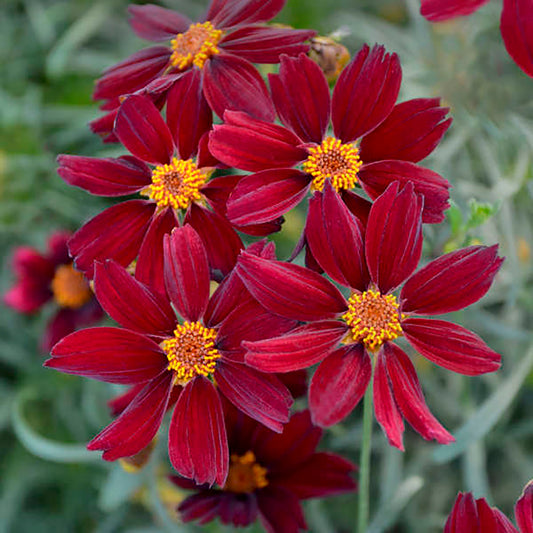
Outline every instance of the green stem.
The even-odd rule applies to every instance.
[[[373,412],[373,389],[371,380],[364,396],[363,419],[363,428],[362,445],[360,454],[359,475],[358,515],[357,526],[354,533],[366,533],[368,523],[369,511],[370,487],[370,469],[371,447]]]

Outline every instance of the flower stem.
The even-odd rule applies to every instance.
[[[364,396],[363,417],[363,430],[362,445],[360,454],[359,475],[358,517],[355,533],[366,533],[368,523],[369,511],[370,487],[370,469],[371,447],[373,412],[373,389],[371,380]]]

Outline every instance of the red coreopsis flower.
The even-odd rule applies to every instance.
[[[322,434],[320,429],[312,425],[308,411],[296,413],[285,426],[282,434],[277,434],[232,408],[225,409],[228,434],[230,459],[229,474],[225,484],[217,488],[198,487],[184,479],[173,477],[173,481],[182,488],[196,490],[197,493],[185,499],[178,508],[183,522],[198,520],[201,525],[210,522],[218,516],[222,523],[239,527],[248,526],[259,518],[265,530],[270,533],[293,533],[307,528],[299,500],[346,493],[356,489],[356,485],[351,476],[356,467],[339,455],[315,451]]]
[[[227,216],[232,223],[242,226],[271,221],[297,205],[309,191],[322,191],[328,181],[356,215],[364,218],[368,212],[368,202],[351,191],[359,184],[372,199],[377,198],[392,181],[413,183],[416,191],[425,196],[423,220],[429,223],[441,222],[448,206],[449,183],[437,173],[415,164],[432,152],[451,123],[451,119],[444,119],[448,109],[440,107],[438,99],[415,99],[395,105],[401,82],[401,68],[397,54],[387,55],[382,45],[370,49],[366,44],[340,74],[331,98],[327,81],[318,65],[302,54],[297,58],[282,57],[279,75],[268,75],[274,103],[283,126],[272,124],[235,112],[225,112],[225,124],[215,126],[209,137],[209,147],[212,154],[228,165],[255,173],[240,180],[228,199]],[[327,133],[331,117],[333,134]]]
[[[514,61],[526,73],[533,78],[533,0],[503,0],[503,7],[500,22],[500,30],[507,51]],[[490,0],[421,0],[421,14],[428,20],[432,22],[439,22],[462,16],[470,15]]]
[[[172,464],[179,473],[200,483],[225,484],[229,458],[220,394],[245,413],[279,433],[288,418],[292,399],[288,391],[275,376],[261,373],[245,365],[241,341],[261,339],[274,332],[283,333],[294,327],[295,322],[270,313],[251,298],[238,277],[233,273],[226,277],[211,297],[207,253],[199,235],[187,224],[165,237],[164,276],[168,296],[164,296],[135,279],[124,268],[112,261],[95,264],[95,295],[109,315],[126,329],[111,327],[86,329],[68,336],[56,345],[45,365],[67,373],[81,375],[107,382],[130,385],[144,384],[140,391],[132,388],[133,398],[117,418],[87,445],[90,450],[104,450],[103,459],[111,460],[134,455],[147,446],[157,432],[172,398],[177,398],[169,428],[169,455]],[[177,320],[173,308],[180,314],[182,321]]]
[[[466,375],[476,375],[497,370],[501,356],[491,350],[477,335],[456,324],[441,320],[420,318],[416,315],[436,315],[461,309],[480,299],[488,290],[503,260],[497,256],[497,246],[472,246],[441,256],[414,273],[421,256],[423,198],[415,193],[410,183],[401,190],[395,182],[374,203],[370,211],[365,234],[361,223],[348,209],[329,184],[310,201],[306,238],[312,252],[318,263],[332,279],[353,291],[347,300],[332,283],[315,272],[297,265],[271,261],[242,252],[236,270],[252,295],[267,309],[282,316],[307,323],[284,335],[262,341],[242,343],[247,350],[246,363],[265,372],[283,372],[308,367],[321,361],[311,381],[309,391],[309,403],[314,422],[324,427],[335,424],[349,414],[363,396],[371,377],[372,358],[374,362],[373,392],[376,417],[393,445],[403,450],[404,419],[425,438],[448,444],[453,438],[435,419],[426,405],[415,369],[407,354],[393,341],[402,336],[423,356],[441,366]],[[392,293],[403,283],[399,298]]]
[[[16,285],[4,294],[3,300],[6,305],[24,314],[34,313],[50,300],[54,302],[58,309],[51,319],[46,328],[42,343],[43,350],[47,351],[62,338],[80,327],[94,323],[102,318],[103,313],[83,273],[74,268],[68,253],[67,241],[71,235],[66,232],[55,232],[48,240],[48,251],[43,254],[33,248],[26,246],[17,247],[13,257],[13,269],[17,278]]]
[[[224,177],[207,181],[217,162],[210,157],[200,140],[211,124],[210,119],[199,123],[190,122],[189,107],[183,108],[181,115],[176,108],[182,105],[179,94],[188,93],[189,86],[181,83],[175,85],[169,96],[166,123],[150,99],[140,96],[130,96],[125,100],[117,117],[115,131],[122,143],[134,156],[102,159],[82,156],[60,155],[58,173],[67,183],[80,187],[93,194],[115,197],[139,192],[149,198],[128,200],[107,209],[93,218],[74,234],[68,245],[77,267],[92,279],[94,261],[113,259],[125,267],[137,258],[136,278],[164,293],[162,244],[164,235],[180,224],[179,216],[197,230],[206,246],[211,269],[221,278],[231,270],[243,245],[238,235],[221,213],[218,190],[225,187]],[[216,209],[207,209],[206,204]]]
[[[106,100],[102,108],[110,113],[90,124],[94,132],[104,135],[111,134],[113,121],[122,96],[138,92],[149,95],[160,106],[164,105],[168,89],[177,81],[184,78],[194,85],[195,110],[208,107],[221,117],[226,109],[243,111],[263,120],[273,120],[274,112],[264,81],[252,63],[278,63],[280,54],[296,55],[309,49],[305,41],[316,35],[315,31],[271,27],[261,24],[274,18],[284,6],[286,0],[213,0],[205,15],[196,24],[177,12],[154,5],[130,5],[131,25],[138,37],[157,42],[170,41],[170,45],[149,47],[140,51],[107,70],[98,81],[93,96],[96,100]],[[113,135],[107,140],[115,141]]]
[[[459,493],[445,526],[444,533],[533,533],[533,480],[527,484],[515,507],[515,516],[518,530],[500,510],[494,507],[490,507],[484,498],[475,500],[471,493]]]

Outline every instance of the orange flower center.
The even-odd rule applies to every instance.
[[[164,208],[170,206],[175,209],[186,210],[193,201],[200,201],[202,197],[200,190],[207,180],[207,175],[198,169],[197,166],[193,160],[184,160],[173,158],[170,164],[160,165],[155,168],[152,172],[152,184],[147,187],[146,192],[150,198],[156,202],[160,208]]]
[[[256,457],[252,451],[247,451],[244,455],[240,456],[233,454],[231,456],[231,463],[229,467],[229,471],[226,483],[223,489],[235,493],[250,493],[258,489],[266,487],[269,484],[266,477],[267,469],[259,465],[256,461]]]
[[[205,327],[198,322],[186,322],[182,325],[178,324],[174,332],[174,337],[166,339],[160,344],[167,357],[168,361],[168,370],[174,371],[175,384],[184,385],[195,377],[201,375],[206,377],[214,373],[217,361],[221,356],[215,346],[216,330]]]
[[[221,38],[223,32],[214,28],[210,21],[191,25],[187,31],[183,33],[177,34],[175,38],[171,40],[172,54],[170,58],[170,62],[172,66],[182,70],[194,65],[202,69],[206,61],[212,56],[220,52],[217,45]]]
[[[359,157],[359,151],[357,147],[351,144],[342,144],[340,140],[332,137],[326,137],[320,145],[310,148],[308,158],[303,164],[303,170],[313,176],[312,189],[322,191],[324,187],[325,179],[329,179],[333,187],[338,191],[342,189],[352,189],[357,182],[357,175],[360,168],[363,164]]]
[[[92,292],[87,281],[82,273],[74,269],[73,264],[64,264],[57,267],[51,283],[51,287],[53,294],[55,300],[59,306],[74,309],[78,309],[87,303],[92,298]]]
[[[394,295],[382,295],[377,291],[369,290],[360,294],[354,293],[348,301],[348,310],[342,317],[351,329],[352,338],[354,342],[363,342],[367,349],[374,352],[378,350],[384,342],[392,340],[402,335],[400,320],[399,305]]]

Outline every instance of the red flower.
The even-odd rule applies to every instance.
[[[500,21],[500,30],[506,48],[509,54],[515,62],[526,74],[533,77],[533,0],[503,0],[503,8]],[[437,22],[448,20],[456,17],[470,15],[490,0],[421,0],[421,13],[428,21]]]
[[[517,530],[506,516],[495,507],[491,508],[484,498],[474,500],[472,493],[459,493],[445,526],[444,533],[533,533],[533,481],[528,483],[515,506],[515,517],[519,529]]]
[[[142,50],[107,70],[97,83],[93,98],[107,100],[101,108],[111,112],[90,124],[94,132],[105,135],[111,133],[114,116],[119,106],[121,96],[137,92],[149,95],[162,106],[165,100],[168,89],[181,79],[190,79],[196,76],[195,109],[210,108],[221,117],[226,109],[244,111],[258,118],[272,121],[274,112],[264,81],[251,63],[278,63],[281,52],[292,55],[307,51],[308,46],[302,43],[315,35],[315,31],[270,27],[260,24],[274,18],[284,6],[286,0],[214,0],[198,23],[193,23],[186,17],[173,11],[149,4],[144,6],[130,5],[131,25],[138,37],[157,42],[170,40],[170,46],[156,46]],[[113,136],[107,140],[115,141]]]
[[[281,435],[275,433],[233,409],[226,409],[226,425],[228,430],[229,450],[231,461],[227,482],[218,488],[198,487],[180,478],[172,477],[173,481],[180,487],[199,491],[184,500],[178,508],[184,521],[198,520],[200,524],[205,524],[218,516],[222,523],[238,527],[250,525],[259,517],[266,531],[270,533],[293,533],[307,528],[299,500],[344,493],[355,490],[357,486],[350,475],[357,467],[336,454],[314,452],[323,432],[312,425],[308,411],[294,414]]]
[[[103,159],[65,155],[59,156],[59,174],[68,183],[82,188],[93,194],[115,197],[140,192],[149,198],[128,200],[107,209],[86,223],[70,240],[69,248],[78,269],[84,271],[89,278],[93,278],[93,264],[95,260],[113,259],[125,267],[137,257],[136,278],[161,292],[165,292],[162,272],[163,256],[162,249],[163,237],[179,224],[178,215],[183,214],[183,223],[190,223],[200,235],[207,249],[211,269],[221,277],[230,271],[242,246],[239,236],[220,212],[218,190],[228,188],[223,178],[207,180],[217,162],[210,157],[199,139],[211,125],[209,109],[204,122],[194,123],[188,113],[191,108],[185,107],[182,113],[174,112],[179,104],[179,94],[190,94],[191,86],[180,83],[175,84],[168,101],[167,124],[155,107],[145,96],[131,96],[125,100],[117,117],[115,131],[122,143],[135,157],[127,156]],[[208,202],[215,210],[203,206]],[[198,151],[197,163],[193,158]]]
[[[49,300],[53,300],[58,309],[48,324],[42,342],[43,351],[48,352],[52,346],[65,336],[82,326],[94,323],[102,318],[103,312],[95,298],[88,282],[81,272],[74,269],[68,253],[67,244],[70,234],[66,232],[56,232],[49,237],[47,253],[42,254],[33,248],[25,246],[18,247],[14,252],[13,266],[17,279],[16,285],[4,294],[3,300],[6,305],[22,313],[29,314],[36,312]]]
[[[340,75],[331,98],[327,81],[320,68],[302,53],[298,58],[282,57],[279,75],[269,75],[273,98],[279,117],[285,127],[269,123],[234,112],[225,112],[225,124],[215,126],[210,134],[209,147],[212,154],[227,165],[254,172],[240,181],[229,198],[227,215],[230,221],[241,226],[271,221],[297,205],[309,190],[322,191],[327,180],[340,193],[344,201],[357,216],[363,216],[369,211],[365,200],[350,191],[359,184],[372,199],[377,198],[392,181],[413,182],[416,191],[425,195],[424,222],[437,223],[444,219],[443,211],[449,207],[448,182],[435,172],[415,164],[432,152],[451,123],[451,119],[444,120],[448,109],[439,107],[439,99],[415,99],[395,105],[401,82],[401,67],[397,56],[386,54],[383,46],[376,46],[371,50],[365,45]],[[326,135],[331,117],[334,137]],[[301,170],[293,167],[301,164]]]
[[[266,372],[287,372],[321,362],[310,383],[309,400],[313,420],[323,427],[335,424],[349,414],[363,396],[371,377],[372,358],[375,366],[373,387],[376,417],[393,445],[402,449],[403,418],[425,438],[448,444],[453,437],[440,425],[427,408],[414,367],[406,353],[392,341],[402,335],[422,355],[441,366],[466,375],[475,375],[496,370],[499,366],[500,355],[491,350],[477,335],[453,323],[416,317],[416,315],[434,315],[462,309],[480,299],[488,290],[503,260],[497,256],[497,247],[471,246],[437,258],[413,274],[421,256],[422,244],[422,197],[415,194],[410,183],[400,191],[395,182],[373,203],[364,238],[362,224],[353,216],[329,184],[310,201],[306,239],[317,262],[333,280],[353,290],[348,301],[333,284],[316,273],[301,266],[266,260],[243,252],[235,268],[251,294],[267,309],[282,316],[308,323],[284,335],[261,341],[242,343],[247,350],[246,363]],[[405,281],[398,299],[392,292]]]
[[[174,231],[165,237],[164,276],[168,297],[156,292],[132,277],[125,269],[114,262],[95,263],[95,291],[100,302],[109,315],[126,329],[110,327],[87,329],[68,336],[54,347],[50,358],[44,365],[67,373],[81,375],[108,382],[131,385],[144,384],[120,416],[89,443],[88,449],[104,451],[103,459],[112,460],[136,454],[152,440],[159,428],[173,394],[179,387],[169,431],[169,453],[171,462],[178,472],[199,482],[224,484],[228,469],[228,450],[220,397],[220,393],[245,413],[279,433],[288,418],[292,397],[275,376],[265,375],[244,365],[244,350],[240,347],[242,339],[259,340],[274,332],[281,334],[294,327],[294,321],[269,313],[250,297],[238,277],[232,272],[220,285],[211,297],[207,253],[199,235],[188,225]],[[185,321],[177,322],[173,307]],[[211,376],[217,382],[216,389],[211,381]]]

